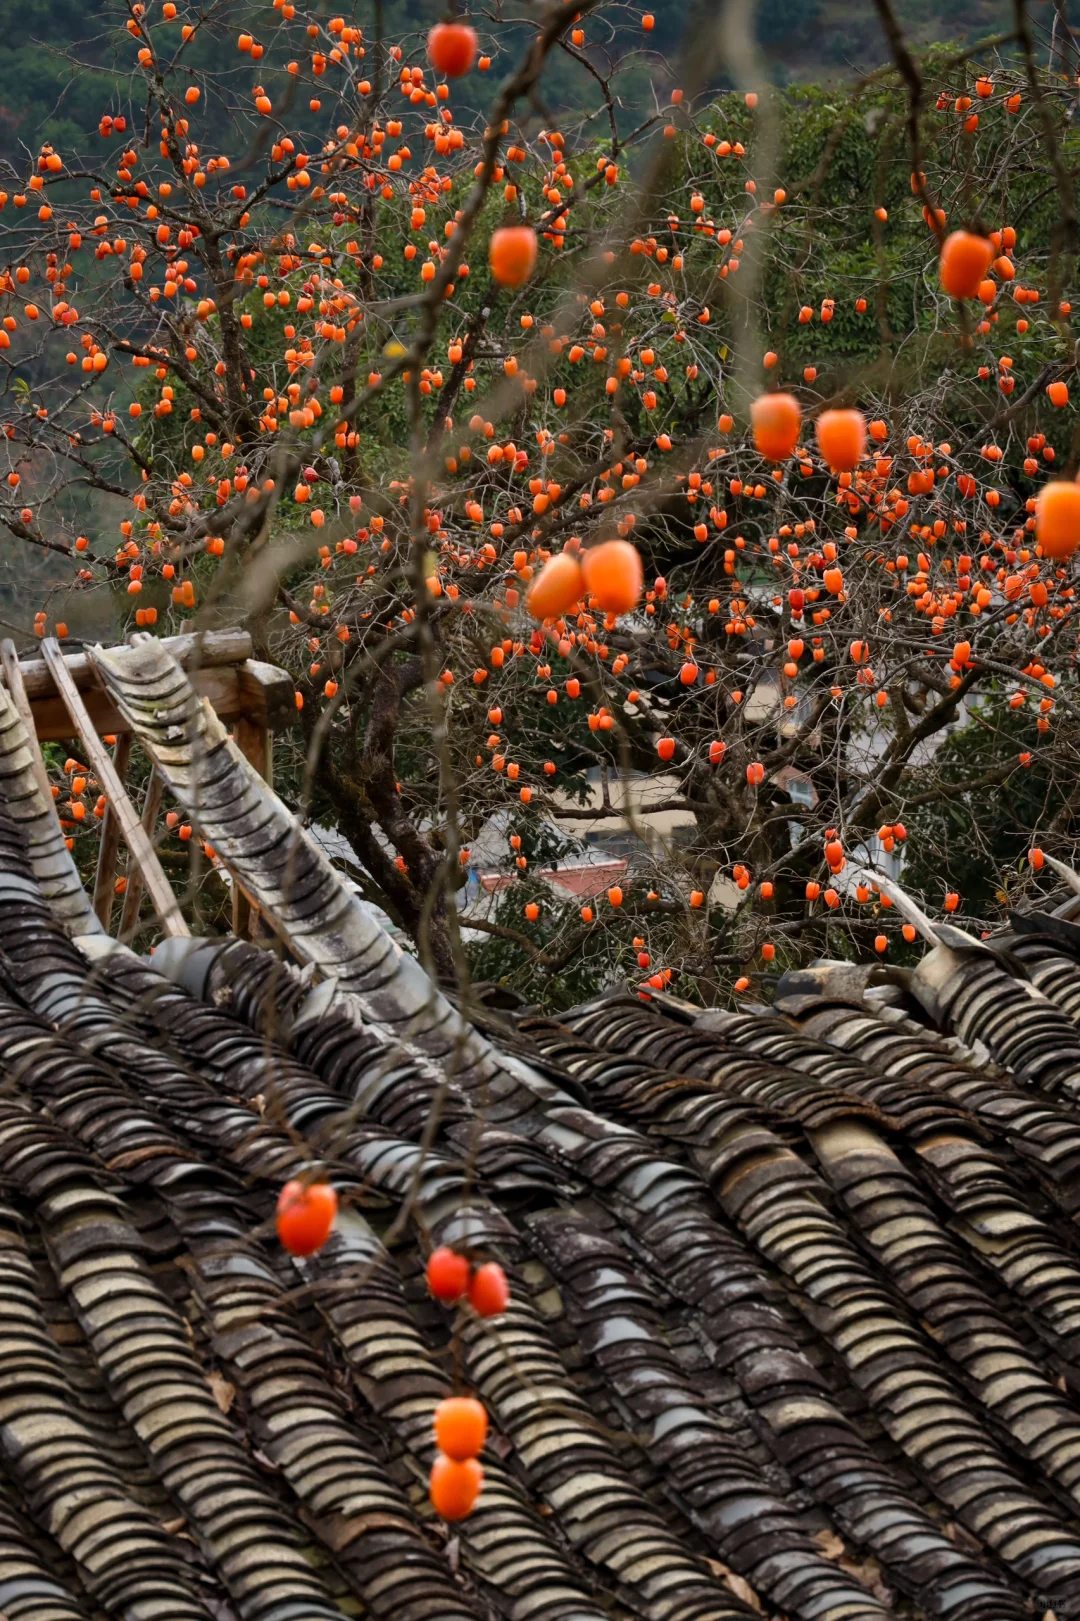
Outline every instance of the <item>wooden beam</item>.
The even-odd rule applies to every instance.
[[[221,719],[229,725],[242,716],[275,730],[294,723],[296,718],[294,689],[291,677],[284,671],[252,660],[240,664],[202,668],[190,674],[192,684],[199,695],[208,699]],[[40,742],[70,740],[77,735],[69,713],[61,698],[56,694],[31,701],[32,722]],[[106,692],[90,688],[82,694],[84,703],[99,736],[121,734],[126,728],[126,722]],[[271,672],[272,678],[261,672]]]
[[[143,890],[142,874],[136,860],[128,859],[127,880],[117,939],[127,944],[136,932]],[[147,785],[141,820],[142,827],[153,845],[154,831],[164,791],[164,783],[160,773],[153,768]]]
[[[272,760],[272,741],[269,728],[259,720],[246,715],[240,715],[232,729],[233,738],[240,750],[267,784],[272,786],[273,769]]]
[[[219,704],[225,718],[233,719],[242,712],[246,701],[241,692],[236,666],[199,670],[192,678],[196,690],[207,697],[217,710]],[[69,711],[60,695],[54,695],[31,700],[33,721],[41,741],[56,741],[74,738],[77,734]],[[80,694],[97,736],[118,735],[127,728],[126,722],[110,698],[101,690],[90,689]]]
[[[221,665],[235,665],[251,658],[252,640],[248,631],[237,628],[164,638],[161,643],[189,674]],[[29,699],[55,697],[58,690],[48,659],[26,659],[21,666],[24,685]],[[96,690],[98,686],[89,656],[84,652],[66,654],[65,664],[76,687],[80,692]]]
[[[295,689],[292,678],[287,672],[277,667],[257,660],[248,659],[236,668],[243,708],[239,712],[268,731],[284,730],[296,723],[297,715]],[[226,718],[218,709],[219,718]]]
[[[58,641],[50,637],[43,641],[43,652],[57,688],[70,712],[89,762],[116,813],[122,833],[133,858],[141,869],[147,891],[165,932],[170,935],[188,937],[190,932],[149,838],[138,817],[72,677],[67,670]]]
[[[0,641],[0,656],[9,693],[26,730],[35,778],[47,804],[54,802],[36,728],[31,704],[26,692],[22,671],[14,644],[8,637]]]
[[[108,934],[115,892],[115,884],[120,837],[120,823],[111,801],[108,799],[101,829],[92,909]],[[117,775],[122,782],[126,779],[131,747],[131,734],[126,733],[119,736],[112,763]]]

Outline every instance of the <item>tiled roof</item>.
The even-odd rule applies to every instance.
[[[537,870],[532,875],[578,897],[591,897],[601,894],[617,879],[627,871],[629,861],[621,856]],[[504,890],[514,884],[514,876],[502,873],[480,874],[480,884],[487,893]]]
[[[290,1621],[373,1615],[404,1621],[722,1621],[756,1614],[828,1621],[906,1616],[1001,1621],[1080,1607],[1080,933],[1063,916],[1027,917],[986,943],[942,927],[914,975],[827,963],[781,980],[774,1009],[707,1013],[670,998],[610,997],[560,1018],[467,1019],[404,957],[185,691],[184,676],[143,652],[107,674],[141,739],[218,852],[295,949],[297,965],[238,939],[167,941],[149,962],[80,927],[63,861],[19,773],[0,770],[0,1516],[0,1613],[15,1621]],[[491,1417],[483,1491],[470,1518],[447,1528],[427,1502],[434,1405],[456,1387],[480,1395]],[[445,1310],[426,1293],[423,1263],[438,1242],[501,1260],[512,1283],[511,1307],[493,1320]],[[343,1211],[328,1245],[309,1261],[289,1259],[272,1234],[277,1190],[316,1161],[337,1185]]]

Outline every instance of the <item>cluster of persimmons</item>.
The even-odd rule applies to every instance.
[[[487,1434],[487,1414],[482,1404],[471,1396],[454,1396],[440,1403],[434,1413],[434,1435],[438,1450],[431,1470],[430,1493],[434,1510],[448,1521],[463,1519],[470,1512],[483,1484],[483,1471],[478,1459]],[[504,1271],[495,1260],[474,1265],[466,1255],[445,1245],[432,1249],[425,1272],[430,1293],[448,1308],[466,1304],[479,1318],[495,1318],[506,1310],[510,1302],[510,1291]],[[307,1258],[318,1253],[331,1237],[339,1211],[336,1190],[328,1182],[291,1180],[280,1191],[275,1228],[280,1242],[290,1255]]]

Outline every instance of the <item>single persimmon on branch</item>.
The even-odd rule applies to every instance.
[[[294,0],[198,7],[154,0],[106,10],[101,41],[70,47],[81,81],[101,88],[92,127],[0,160],[0,332],[4,615],[25,641],[248,625],[259,655],[293,674],[297,723],[275,741],[275,782],[301,815],[339,836],[349,868],[436,974],[463,987],[470,976],[557,1008],[614,981],[721,1003],[818,954],[914,960],[887,893],[852,873],[902,874],[923,908],[986,925],[1018,894],[1052,880],[1028,850],[1074,859],[1078,762],[1075,551],[1080,540],[1073,220],[1061,201],[1080,156],[1063,45],[1020,0],[1009,35],[918,53],[888,0],[877,0],[889,53],[853,86],[773,86],[753,51],[753,6],[690,21],[621,0],[550,1],[513,17],[433,6],[420,30],[390,38],[377,4],[332,17]],[[93,862],[105,802],[88,770],[56,759],[58,807],[81,863]],[[195,886],[211,885],[214,858],[173,811],[165,851]]]

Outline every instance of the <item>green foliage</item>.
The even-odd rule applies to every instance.
[[[0,125],[10,150],[18,142],[34,148],[46,139],[62,150],[94,150],[93,132],[103,111],[127,109],[128,79],[116,72],[110,89],[107,77],[114,61],[126,55],[125,10],[116,5],[89,9],[73,0],[40,0],[30,11],[17,0],[0,0],[5,50],[0,56]],[[756,0],[752,11],[756,36],[769,64],[783,76],[805,80],[824,70],[847,77],[853,69],[876,65],[886,53],[874,8],[860,0]],[[719,8],[706,3],[689,13],[683,0],[649,0],[657,24],[646,40],[632,11],[611,31],[606,22],[591,45],[615,56],[637,48],[644,53],[621,82],[618,115],[621,127],[630,129],[651,108],[653,85],[666,77],[660,59],[669,60],[677,78],[688,32],[692,39],[715,24]],[[1001,0],[956,0],[946,14],[926,0],[897,0],[897,16],[922,39],[948,34],[970,39],[1003,25],[1008,6]],[[385,36],[419,48],[427,30],[443,12],[432,0],[392,0],[383,7]],[[578,104],[581,71],[558,51],[544,72],[541,98],[553,111]],[[229,7],[227,38],[247,26],[269,38],[277,20],[269,6],[238,4]],[[198,68],[222,69],[221,36],[202,29],[185,51],[185,60]],[[201,138],[224,149],[230,117],[226,104],[211,97],[201,111]],[[504,54],[493,65],[498,72],[527,31],[502,25],[499,35]],[[479,79],[462,104],[480,110],[491,87]],[[370,35],[374,30],[374,6],[362,0],[354,18]],[[93,75],[80,70],[93,64]]]
[[[1054,782],[1052,758],[1040,750],[1035,717],[1029,706],[1013,711],[1001,695],[993,695],[973,709],[966,720],[942,743],[935,762],[945,780],[956,785],[948,798],[911,810],[905,817],[908,835],[903,883],[921,892],[932,906],[939,907],[946,888],[960,893],[966,912],[978,917],[992,917],[1005,901],[996,875],[1012,868],[1019,872],[1033,836],[1060,804],[1069,786]],[[1002,784],[977,784],[1004,761],[1015,760],[1015,768]],[[1022,752],[1031,752],[1031,764],[1020,764]]]
[[[619,943],[612,958],[612,941],[600,927],[590,935],[580,923],[580,901],[561,901],[555,891],[541,882],[518,882],[506,889],[489,919],[495,926],[525,937],[544,955],[539,958],[512,938],[477,935],[469,947],[470,970],[474,980],[494,982],[555,1015],[588,999],[606,984],[629,978],[636,971],[628,942]],[[526,920],[523,907],[532,899],[540,904],[540,917],[534,921]],[[564,963],[569,943],[580,939],[582,943]]]

